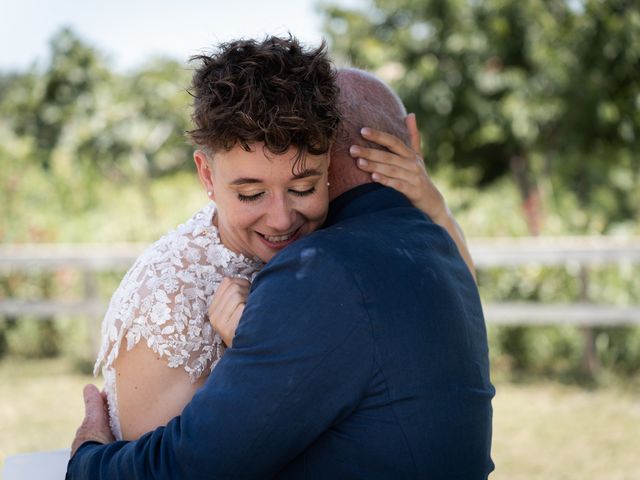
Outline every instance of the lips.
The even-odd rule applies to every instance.
[[[284,235],[278,236],[269,236],[265,235],[264,238],[271,243],[279,243],[284,242],[288,240],[293,236],[295,232],[292,232],[292,233]]]
[[[301,227],[299,227],[293,231],[286,234],[280,235],[266,235],[259,232],[256,232],[264,244],[265,243],[269,248],[276,249],[281,249],[292,243],[297,240],[300,236]]]

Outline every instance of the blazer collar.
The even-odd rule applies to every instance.
[[[324,226],[329,226],[338,222],[349,218],[392,208],[405,207],[411,207],[412,205],[404,195],[393,189],[376,183],[367,183],[349,190],[330,202],[328,215]]]

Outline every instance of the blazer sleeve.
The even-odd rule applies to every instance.
[[[266,478],[274,475],[303,451],[324,432],[350,414],[357,406],[364,395],[374,366],[374,350],[365,296],[359,291],[356,280],[339,261],[319,248],[291,248],[293,252],[282,251],[256,278],[232,345],[208,379],[181,414],[166,426],[149,433],[134,442],[116,442],[108,445],[84,444],[70,460],[67,479],[174,478]]]

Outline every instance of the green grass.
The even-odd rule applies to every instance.
[[[0,362],[0,465],[4,465],[4,460],[7,456],[23,452],[68,448],[83,417],[84,410],[81,391],[84,384],[93,381],[93,377],[85,374],[71,373],[74,369],[70,361],[62,359],[48,360],[32,360],[24,361],[12,359]]]
[[[497,467],[491,480],[548,479],[552,480],[579,479],[636,480],[640,478],[640,461],[637,456],[640,434],[640,392],[618,386],[592,389],[549,382],[518,384],[501,381],[496,384],[498,393],[494,401],[494,430],[493,457]],[[74,373],[71,361],[62,359],[21,361],[7,360],[0,362],[0,467],[6,456],[29,451],[68,448],[83,415],[81,392],[83,384],[93,381],[92,376]]]
[[[614,387],[590,390],[574,386],[566,386],[555,383],[509,384],[497,384],[498,393],[494,401],[494,430],[493,453],[496,469],[492,479],[503,480],[548,479],[552,480],[579,479],[635,480],[640,479],[640,460],[638,454],[640,443],[640,393]]]

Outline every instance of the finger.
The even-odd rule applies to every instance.
[[[234,337],[245,307],[244,303],[238,304],[232,314],[227,321],[223,339],[227,345],[227,346],[232,347]]]
[[[86,384],[83,389],[83,395],[85,402],[85,404],[92,399],[97,395],[100,395],[100,392],[97,387],[93,384]]]
[[[214,300],[218,299],[218,302],[220,302],[227,298],[231,292],[238,291],[246,292],[248,296],[248,292],[251,285],[249,281],[243,278],[237,277],[225,277],[216,291],[214,295]]]
[[[228,292],[233,286],[238,284],[239,279],[234,278],[230,277],[224,277],[216,289],[213,296],[211,305],[208,310],[208,314],[210,319],[217,314],[227,298]]]
[[[105,401],[102,394],[95,385],[87,384],[83,389],[83,396],[85,408],[85,416],[77,431],[71,446],[71,455],[73,456],[79,447],[87,441],[96,441],[105,444],[109,443],[114,440],[108,422],[108,415]]]
[[[393,178],[390,178],[383,175],[374,173],[372,176],[373,181],[394,189],[402,193],[406,196],[411,200],[410,193],[412,189],[406,183]]]
[[[219,288],[225,290],[233,286],[250,287],[250,281],[243,277],[224,277],[220,284]]]
[[[391,134],[370,128],[366,127],[361,129],[361,135],[367,140],[389,149],[391,152],[408,157],[415,153],[412,149],[407,146],[404,142],[397,137]]]
[[[213,296],[211,308],[223,298],[226,291],[232,284],[231,278],[224,277],[219,284],[216,289]]]
[[[88,419],[94,419],[99,418],[104,412],[104,400],[97,387],[92,384],[86,384],[83,390],[83,393],[85,409],[85,417]]]
[[[390,175],[408,179],[413,178],[420,174],[420,165],[418,161],[418,157],[413,154],[410,158],[404,157],[380,150],[358,147],[351,150],[360,154],[357,157],[357,166],[361,169],[368,172],[372,172],[383,168],[385,174],[392,171],[396,171],[395,175]]]
[[[229,318],[228,325],[232,328],[231,332],[233,337],[234,335],[245,308],[245,304],[240,302],[236,307]]]
[[[210,321],[214,329],[219,333],[225,329],[225,325],[239,304],[245,304],[248,292],[248,289],[244,286],[234,285],[226,291],[225,294],[216,305],[216,309],[213,310],[210,317]]]
[[[405,182],[410,185],[414,185],[418,178],[416,173],[400,167],[377,162],[364,162],[360,158],[358,161],[358,166],[363,170],[373,174],[377,174],[403,182]]]
[[[233,285],[226,291],[220,300],[220,313],[228,317],[238,303],[245,303],[248,294],[248,290],[245,286]]]
[[[216,331],[220,336],[225,344],[229,347],[231,347],[237,326],[238,326],[242,313],[244,310],[244,303],[237,303],[234,307],[233,311],[229,312],[229,314],[219,319],[218,326]]]
[[[416,117],[414,113],[409,113],[405,119],[405,123],[409,132],[410,137],[410,141],[412,149],[417,153],[421,153],[421,139],[419,130],[418,130]]]
[[[89,384],[84,387],[83,392],[85,407],[85,418],[83,422],[83,426],[88,429],[94,434],[96,439],[105,443],[111,441],[111,433],[108,424],[108,414],[107,403],[104,396],[95,385]]]
[[[237,305],[246,303],[246,292],[238,288],[228,291],[228,295],[226,296],[224,310],[228,314],[225,316],[229,316],[235,309]]]
[[[377,183],[390,187],[398,191],[407,197],[414,204],[420,200],[419,190],[416,186],[395,178],[385,176],[380,174],[374,173],[372,176],[372,180]]]
[[[216,292],[216,298],[209,311],[209,320],[215,331],[217,331],[220,327],[222,325],[225,314],[228,307],[228,294],[226,291],[224,295]]]
[[[247,279],[243,277],[233,277],[229,279],[234,283],[234,284],[245,287],[249,288],[251,284],[251,282]]]

